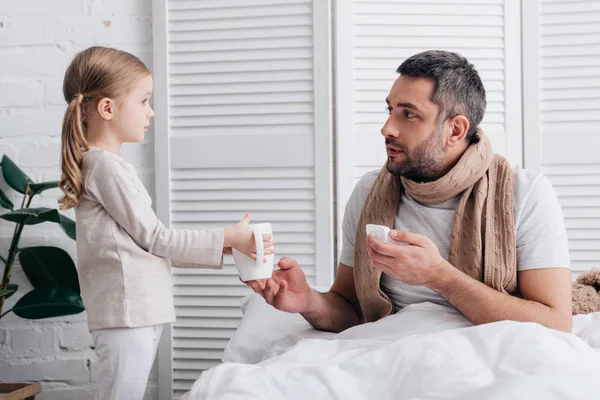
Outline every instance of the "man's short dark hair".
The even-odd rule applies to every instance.
[[[438,122],[442,122],[457,115],[465,115],[469,121],[470,125],[466,138],[469,143],[477,143],[476,131],[484,115],[487,102],[484,86],[474,66],[464,57],[456,53],[445,51],[433,50],[419,53],[410,57],[399,66],[396,72],[403,75],[414,77],[424,77],[432,79],[435,83],[431,100],[439,107]]]

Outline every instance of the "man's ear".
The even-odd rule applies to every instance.
[[[447,121],[451,130],[450,134],[448,137],[448,146],[455,146],[460,143],[464,140],[469,130],[470,124],[466,116],[461,114],[456,116],[452,118]]]
[[[100,116],[105,120],[112,120],[112,119],[114,115],[114,103],[112,99],[106,97],[97,102],[97,110]]]

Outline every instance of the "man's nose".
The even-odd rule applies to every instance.
[[[393,118],[392,120],[392,115],[390,115],[381,129],[381,134],[385,137],[397,137],[398,135],[398,130],[394,123]]]

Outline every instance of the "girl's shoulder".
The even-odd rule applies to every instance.
[[[107,172],[123,174],[135,174],[135,171],[132,166],[119,156],[110,152],[98,148],[92,147],[83,154],[82,172],[85,179],[92,175],[98,175],[105,176]]]

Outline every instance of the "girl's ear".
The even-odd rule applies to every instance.
[[[113,100],[110,99],[105,97],[98,101],[97,106],[97,110],[100,116],[105,120],[112,120],[112,119],[114,115],[114,104]]]

